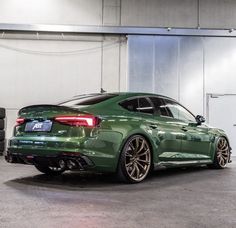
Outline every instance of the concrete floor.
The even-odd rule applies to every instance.
[[[58,177],[50,178],[40,174],[31,166],[6,163],[1,156],[0,161],[0,227],[35,228],[39,227],[48,228],[61,227],[76,228],[80,227],[84,228],[101,227],[105,228],[120,227],[124,228],[141,227],[193,228],[216,227],[236,227],[236,167],[235,163],[229,165],[228,169],[220,170],[212,170],[205,168],[178,169],[155,171],[144,183],[133,185],[125,185],[113,181],[111,176],[107,175],[82,175],[78,173],[66,173]]]

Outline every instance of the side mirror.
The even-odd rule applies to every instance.
[[[199,115],[198,114],[195,118],[198,125],[200,125],[205,122],[205,118],[203,116]]]

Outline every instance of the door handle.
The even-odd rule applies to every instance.
[[[159,126],[155,124],[152,124],[148,126],[151,127],[149,128],[155,129]]]
[[[187,131],[189,130],[185,127],[182,127],[181,130],[186,132]]]
[[[233,126],[236,126],[236,124],[233,124]]]

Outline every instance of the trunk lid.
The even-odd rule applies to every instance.
[[[61,137],[83,137],[92,129],[85,129],[82,127],[77,127],[68,125],[55,121],[55,118],[59,116],[80,116],[87,115],[87,113],[79,110],[79,109],[72,108],[64,106],[54,105],[46,105],[38,105],[28,106],[21,109],[18,114],[19,118],[23,120],[23,123],[18,123],[19,125],[15,127],[14,135],[18,137],[33,136],[47,136],[52,137],[50,136]]]

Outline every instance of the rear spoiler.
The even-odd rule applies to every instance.
[[[79,109],[71,107],[59,105],[43,104],[39,104],[37,105],[32,105],[21,108],[18,113],[19,117],[22,113],[22,112],[26,111],[28,109],[40,108],[41,107],[42,109],[49,108],[58,108],[64,110],[73,111],[77,111],[78,113],[78,111],[82,113],[87,113],[79,110]]]

